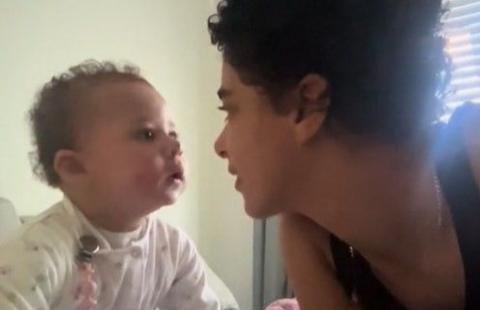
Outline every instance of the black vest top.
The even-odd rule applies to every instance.
[[[480,310],[480,194],[472,172],[471,166],[466,151],[462,134],[462,128],[465,116],[477,108],[470,104],[466,104],[457,109],[447,125],[441,128],[436,150],[435,166],[442,191],[449,206],[456,232],[465,272],[465,310]],[[406,309],[390,293],[385,287],[374,275],[370,268],[368,263],[361,255],[348,245],[333,235],[330,237],[330,247],[335,264],[337,277],[348,296],[355,300],[366,310],[389,310]]]

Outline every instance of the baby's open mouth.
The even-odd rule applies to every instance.
[[[176,172],[172,174],[169,177],[170,180],[177,181],[184,181],[184,176],[183,172]]]

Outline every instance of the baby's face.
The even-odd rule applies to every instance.
[[[181,149],[174,126],[166,110],[163,98],[150,86],[142,82],[112,82],[98,87],[86,98],[89,102],[89,118],[82,121],[84,130],[79,135],[80,155],[85,166],[88,189],[99,202],[110,206],[127,215],[146,215],[162,206],[174,203],[184,187],[184,165]]]

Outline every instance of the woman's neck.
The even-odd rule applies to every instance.
[[[305,215],[361,252],[365,257],[377,260],[399,260],[406,264],[417,252],[419,256],[427,243],[434,242],[436,238],[440,238],[442,227],[438,227],[438,215],[442,211],[434,181],[435,173],[429,150],[431,149],[427,144],[414,150],[409,150],[379,145],[354,151],[338,148],[337,152],[332,152],[327,165],[319,161],[311,168],[311,172],[302,183],[304,187],[303,194],[298,196],[296,211]]]

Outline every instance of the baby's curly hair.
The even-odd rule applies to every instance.
[[[440,31],[442,10],[442,0],[243,0],[222,0],[217,7],[217,12],[207,20],[212,43],[216,45],[223,54],[224,60],[236,69],[244,83],[263,87],[271,96],[274,107],[281,113],[282,108],[275,99],[309,73],[317,73],[329,81],[331,103],[328,114],[328,121],[334,120],[352,133],[372,134],[390,142],[405,141],[420,130],[438,119],[443,110],[443,98],[450,75],[449,59],[444,52],[444,41]]]
[[[78,99],[82,96],[107,82],[126,81],[139,81],[149,84],[140,74],[140,70],[135,65],[117,65],[109,61],[100,62],[95,60],[87,60],[75,66],[71,67],[65,72],[52,78],[39,92],[29,114],[35,149],[32,155],[34,173],[53,187],[58,187],[60,179],[54,168],[54,161],[57,151],[64,149],[75,149],[77,133],[82,128],[76,128],[76,116],[82,107],[85,108],[86,103]]]

